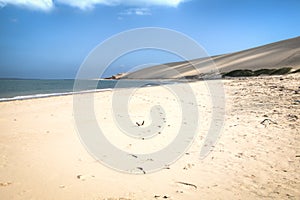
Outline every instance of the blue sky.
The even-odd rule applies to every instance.
[[[80,65],[91,50],[97,45],[113,35],[129,29],[145,27],[159,27],[172,29],[184,33],[192,38],[205,48],[209,55],[213,55],[233,52],[281,40],[299,36],[300,30],[300,0],[288,0],[284,1],[268,0],[259,1],[253,0],[152,0],[68,0],[0,0],[0,77],[37,78],[74,78]],[[137,55],[133,55],[119,61],[105,74],[108,75],[125,71],[131,67],[140,64],[169,62],[179,60],[175,56],[155,52],[151,57],[148,52]]]

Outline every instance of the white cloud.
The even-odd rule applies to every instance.
[[[121,5],[138,6],[162,6],[177,7],[178,5],[187,0],[57,0],[57,2],[75,7],[77,7],[83,10],[92,8],[96,5],[99,4],[113,6]]]
[[[181,3],[182,3],[188,0],[0,0],[0,7],[3,7],[8,4],[30,8],[30,9],[51,10],[54,6],[54,4],[64,4],[69,6],[76,7],[83,10],[90,9],[94,8],[94,6],[99,4],[100,5],[115,6],[119,5],[136,6],[140,7],[159,6],[176,7]]]
[[[94,8],[94,6],[98,4],[107,5],[114,5],[115,0],[57,0],[57,3],[59,3],[67,5],[74,7],[81,8],[79,9],[85,10]]]
[[[0,1],[0,6],[1,8],[7,5],[6,4],[6,3]]]
[[[139,16],[146,15],[151,15],[151,12],[149,8],[130,8],[132,9],[128,9],[120,13],[120,15],[141,15]]]
[[[3,7],[9,4],[17,6],[25,7],[31,9],[39,10],[48,11],[52,9],[54,5],[52,0],[0,0],[0,7]]]

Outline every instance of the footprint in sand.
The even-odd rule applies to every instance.
[[[157,199],[161,198],[162,199],[166,199],[170,198],[170,196],[164,195],[165,196],[155,195],[154,198]]]
[[[11,185],[13,183],[9,182],[1,182],[0,185],[1,187],[5,187]]]
[[[76,178],[82,181],[86,181],[84,180],[91,178],[95,178],[95,176],[93,175],[82,175],[80,174],[76,176]]]
[[[186,170],[190,169],[195,165],[193,164],[188,163],[186,166],[185,165],[183,169]]]

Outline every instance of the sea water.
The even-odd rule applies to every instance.
[[[119,87],[127,88],[132,87],[149,86],[165,84],[169,84],[171,82],[163,81],[142,81],[132,80],[122,81],[122,84],[118,84],[118,80],[89,80],[91,83],[91,87],[86,87],[80,91],[75,91],[73,90],[75,79],[48,79],[50,80],[42,79],[0,79],[0,101],[22,100],[25,99],[46,97],[53,96],[66,95],[81,92],[99,91],[106,90],[110,90],[114,88]],[[96,85],[96,88],[93,86]]]

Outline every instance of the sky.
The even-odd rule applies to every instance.
[[[300,36],[300,0],[294,0],[207,0],[0,0],[0,78],[35,78],[48,79],[75,78],[77,71],[86,57],[96,46],[110,37],[121,32],[135,28],[152,27],[168,28],[182,33],[192,38],[204,48],[210,56],[238,51],[294,37]],[[104,76],[109,76],[113,74],[126,71],[132,67],[143,64],[154,63],[162,63],[178,61],[178,57],[161,52],[152,52],[146,51],[134,53],[118,60],[107,70]]]

